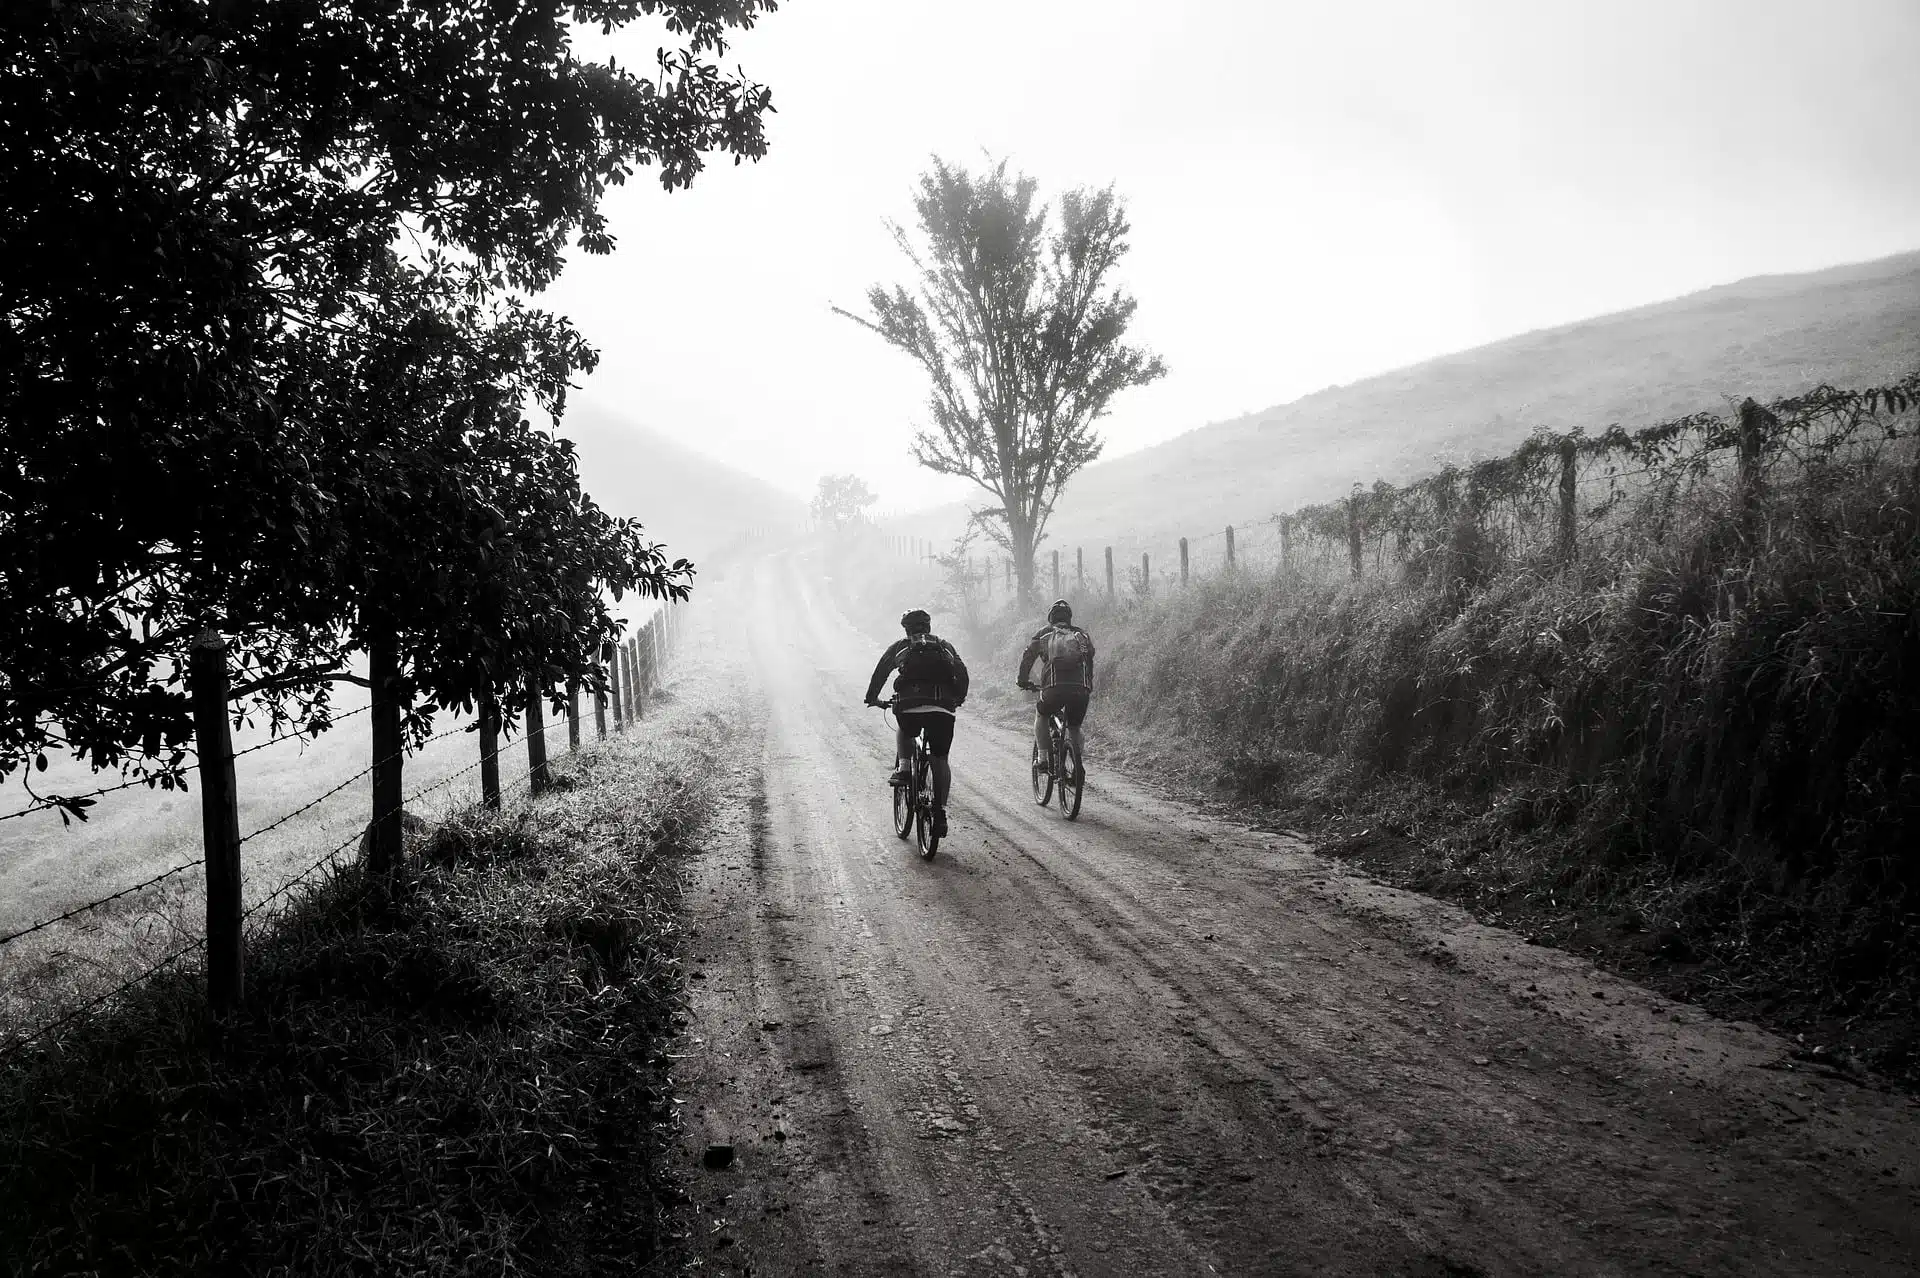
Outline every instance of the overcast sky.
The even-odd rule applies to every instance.
[[[883,222],[909,218],[912,184],[932,152],[969,164],[1004,155],[1051,191],[1112,182],[1129,204],[1135,234],[1122,276],[1140,302],[1136,336],[1167,359],[1168,378],[1122,397],[1105,423],[1110,457],[1216,421],[1448,351],[1761,273],[1802,270],[1920,247],[1919,0],[1422,3],[1073,0],[792,0],[733,45],[728,57],[774,90],[769,156],[757,165],[712,168],[688,191],[666,194],[648,177],[612,194],[607,207],[621,246],[613,258],[579,258],[543,302],[578,321],[605,357],[582,397],[804,496],[823,472],[859,472],[897,509],[962,496],[966,487],[916,470],[905,450],[924,403],[924,386],[907,360],[829,310],[905,273]],[[649,64],[657,33],[637,28],[611,42],[623,63]]]

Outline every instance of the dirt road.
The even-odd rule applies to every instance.
[[[951,838],[929,864],[891,834],[884,777],[892,752],[880,715],[858,704],[881,637],[855,631],[798,562],[774,558],[753,573],[750,608],[722,622],[751,649],[750,732],[736,761],[737,800],[693,887],[694,1014],[681,1067],[690,1160],[711,1142],[735,1147],[731,1167],[695,1172],[704,1252],[723,1273],[1242,1274],[1913,1273],[1920,1264],[1920,1113],[1910,1101],[1831,1076],[1778,1038],[1721,1022],[1470,920],[1460,910],[1357,878],[1295,841],[1207,819],[1100,768],[1096,731],[1085,811],[1076,824],[1031,802],[1024,736],[963,717],[956,746]]]

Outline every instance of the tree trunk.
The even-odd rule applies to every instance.
[[[368,869],[373,879],[389,890],[398,887],[402,873],[402,838],[403,762],[401,724],[405,708],[401,693],[397,628],[390,617],[376,616],[370,619],[368,642],[371,695],[372,795]]]

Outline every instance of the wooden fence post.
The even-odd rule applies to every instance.
[[[1225,530],[1225,547],[1226,565],[1229,571],[1233,570],[1235,566],[1235,531],[1233,525],[1228,525]]]
[[[1292,515],[1277,516],[1279,526],[1281,569],[1283,573],[1291,571],[1292,567]]]
[[[1143,551],[1141,558],[1141,593],[1143,597],[1151,593],[1149,558],[1148,552]]]
[[[612,708],[615,732],[624,731],[624,707],[623,703],[624,689],[622,675],[621,649],[619,643],[609,643],[606,647],[609,678],[609,698]]]
[[[368,650],[371,691],[371,820],[367,859],[368,870],[384,892],[394,890],[403,872],[404,855],[402,813],[404,794],[402,719],[404,709],[395,690],[400,674],[397,629],[389,616],[375,615],[369,628]]]
[[[1189,583],[1189,545],[1187,537],[1180,537],[1179,542],[1180,570],[1181,584],[1184,589]]]
[[[579,697],[580,685],[577,677],[569,677],[567,684],[568,714],[569,719],[568,746],[570,753],[577,752],[580,745],[580,706]]]
[[[1362,553],[1362,531],[1359,511],[1361,496],[1360,486],[1356,484],[1347,501],[1348,535],[1351,574],[1354,579],[1359,579],[1363,573]]]
[[[1085,587],[1084,574],[1084,552],[1082,547],[1076,547],[1076,589],[1078,593],[1084,594]]]
[[[1739,409],[1736,489],[1737,517],[1743,538],[1752,539],[1761,491],[1760,467],[1764,446],[1766,428],[1779,425],[1777,417],[1750,397],[1743,401]]]
[[[608,693],[603,689],[595,693],[595,706],[596,740],[604,740],[607,734],[608,704]],[[601,664],[606,665],[606,657],[603,645]]]
[[[1105,564],[1107,593],[1110,600],[1115,599],[1115,584],[1112,547],[1108,545],[1105,549]]]
[[[1569,436],[1560,440],[1559,519],[1559,552],[1563,560],[1572,561],[1576,554],[1576,500],[1577,456],[1576,441]]]
[[[645,717],[646,675],[640,664],[640,642],[637,634],[627,640],[627,656],[629,675],[629,721],[637,723]]]
[[[481,785],[483,807],[497,811],[501,806],[501,799],[498,755],[499,749],[500,712],[497,699],[490,692],[481,699],[478,730],[479,736]]]
[[[527,685],[530,699],[526,715],[526,731],[528,747],[531,792],[536,796],[545,792],[551,784],[551,773],[547,763],[542,695],[543,691],[538,676],[529,675]]]
[[[201,791],[206,880],[206,927],[208,1002],[213,1013],[218,1017],[235,1009],[244,993],[240,844],[235,773],[229,720],[227,650],[223,637],[208,626],[194,640],[190,650],[189,673]]]
[[[1053,596],[1059,599],[1061,591],[1060,564],[1060,551],[1056,548],[1052,553]]]

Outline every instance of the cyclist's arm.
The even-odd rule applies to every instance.
[[[1032,667],[1043,651],[1043,637],[1047,631],[1042,631],[1031,639],[1023,654],[1016,678],[1017,683],[1025,683],[1029,681]]]
[[[882,655],[873,672],[864,700],[871,703],[876,700],[883,684],[897,657],[900,649],[904,646],[906,640],[899,640],[888,647]]]
[[[964,703],[970,687],[970,675],[964,661],[952,645],[948,643],[947,648],[952,657],[955,670],[954,684],[956,704]]]

